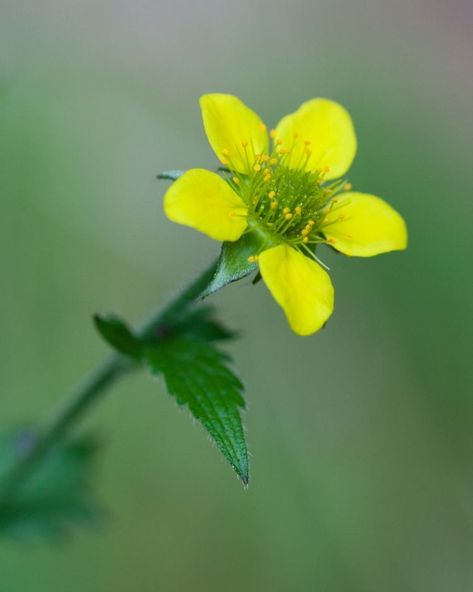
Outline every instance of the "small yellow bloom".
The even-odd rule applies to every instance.
[[[256,232],[263,242],[261,250],[248,258],[250,263],[258,263],[262,278],[278,304],[282,307],[292,329],[299,335],[309,335],[320,329],[332,314],[334,303],[334,291],[329,275],[319,264],[315,252],[318,244],[328,244],[345,255],[364,257],[407,248],[407,230],[403,218],[380,197],[351,191],[351,184],[339,179],[348,171],[356,153],[357,141],[351,117],[341,105],[326,99],[314,99],[305,103],[295,112],[283,118],[270,134],[260,117],[235,96],[222,94],[211,94],[202,96],[200,102],[204,126],[209,142],[220,161],[224,160],[229,172],[226,178],[200,168],[188,171],[170,186],[164,198],[165,213],[171,220],[194,228],[217,240],[236,241],[245,233]]]

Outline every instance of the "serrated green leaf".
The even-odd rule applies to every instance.
[[[204,292],[201,296],[205,297],[217,291],[230,283],[243,278],[257,270],[257,264],[248,262],[248,257],[256,254],[261,250],[262,242],[261,238],[255,233],[247,233],[238,240],[234,242],[223,242],[215,273]]]
[[[89,480],[97,449],[96,441],[88,437],[82,439],[55,445],[35,468],[30,477],[14,495],[0,502],[0,535],[23,540],[29,540],[37,538],[48,538],[62,536],[75,524],[94,522],[101,515],[89,492]],[[1,441],[2,475],[5,475],[6,470],[25,454],[29,446],[34,444],[35,434],[30,431],[18,430],[3,437]]]
[[[107,342],[115,349],[123,355],[136,359],[141,358],[142,346],[139,339],[135,337],[124,321],[113,315],[103,316],[96,314],[94,318],[95,325],[98,331]]]
[[[174,181],[176,180],[183,175],[185,171],[179,170],[170,170],[168,171],[164,171],[158,174],[157,178],[161,180],[169,180]]]
[[[242,395],[243,385],[228,367],[229,357],[218,350],[211,343],[186,337],[178,337],[159,344],[146,352],[146,359],[153,374],[163,374],[169,393],[175,396],[179,405],[188,407],[194,417],[201,422],[224,456],[234,469],[245,485],[248,483],[248,456],[244,432],[240,413],[245,405]]]

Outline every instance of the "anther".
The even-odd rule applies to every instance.
[[[290,208],[289,207],[285,207],[283,210],[283,214],[286,214],[290,212]]]
[[[274,129],[270,131],[270,134],[271,138],[276,139],[278,135],[278,132]]]
[[[354,186],[350,183],[348,182],[344,184],[343,189],[346,191],[350,191],[353,187]]]
[[[276,194],[277,193],[273,190],[269,192],[268,191],[268,196],[269,198],[273,198]]]
[[[292,219],[293,215],[292,213],[286,213],[285,215],[285,219],[288,220]]]
[[[269,162],[272,165],[276,165],[278,163],[278,159],[276,158],[271,158]]]
[[[240,183],[240,179],[239,178],[234,176],[232,179],[233,182],[238,185]]]
[[[307,243],[309,242],[309,238],[308,236],[304,236],[302,240],[303,243]]]
[[[301,215],[302,211],[302,208],[299,206],[298,205],[295,209],[295,213],[298,215]]]
[[[278,205],[278,201],[277,200],[273,200],[274,201],[271,201],[270,207],[273,211],[274,210],[276,209]]]
[[[253,167],[254,171],[259,172],[261,169],[261,165],[259,164],[255,164]]]
[[[249,256],[248,259],[247,259],[249,263],[254,263],[258,261],[258,256],[256,255],[253,255]]]
[[[226,148],[224,148],[221,153],[224,157],[228,157],[230,154],[228,149]]]

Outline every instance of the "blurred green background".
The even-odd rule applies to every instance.
[[[237,94],[272,124],[310,97],[327,96],[347,106],[358,130],[359,153],[349,178],[357,188],[383,196],[405,216],[410,230],[410,250],[369,260],[351,260],[325,253],[336,288],[336,311],[326,329],[308,340],[290,334],[283,316],[263,286],[242,282],[215,296],[226,322],[246,334],[231,350],[247,388],[249,410],[246,417],[252,460],[250,489],[245,492],[204,434],[164,391],[162,384],[137,375],[120,384],[83,426],[96,429],[107,444],[97,472],[97,491],[110,513],[107,522],[97,531],[82,531],[64,546],[1,544],[0,589],[5,592],[206,591],[360,591],[466,592],[473,589],[472,361],[471,170],[473,147],[472,6],[465,0],[400,0],[187,1],[113,0],[0,0],[0,236],[2,321],[0,394],[0,425],[42,417],[107,350],[92,328],[91,315],[97,311],[116,311],[136,322],[214,257],[219,245],[192,231],[172,225],[162,215],[161,198],[167,185],[154,180],[159,170],[215,165],[199,121],[198,96],[215,90]]]

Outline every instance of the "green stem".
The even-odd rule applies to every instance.
[[[138,366],[139,362],[133,362],[118,354],[114,354],[93,370],[77,388],[70,393],[63,404],[42,430],[27,453],[18,460],[4,480],[0,499],[0,503],[5,503],[11,500],[33,472],[35,468],[54,445],[65,436],[72,426],[76,424],[119,378]],[[148,338],[155,335],[158,341],[166,336],[166,327],[183,309],[194,301],[201,295],[215,273],[216,266],[215,262],[203,272],[186,288],[179,293],[166,305],[151,316],[138,332],[139,338]]]

